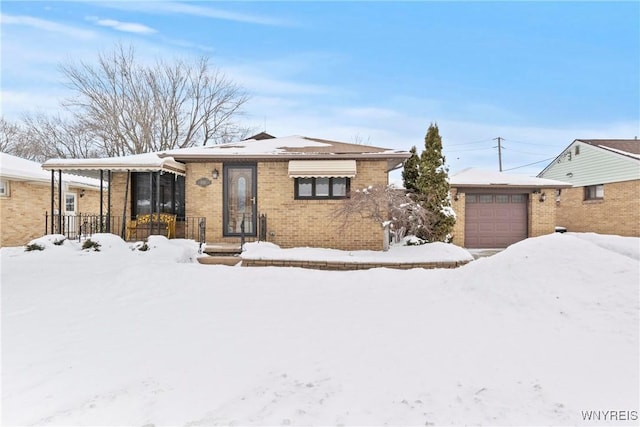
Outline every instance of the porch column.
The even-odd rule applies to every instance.
[[[49,227],[50,231],[50,235],[54,233],[54,208],[55,186],[55,172],[52,168],[51,173],[51,194],[50,199],[51,211],[50,209],[51,217],[51,222]],[[45,228],[45,232],[46,234],[46,230]]]
[[[60,168],[58,171],[58,209],[59,210],[58,217],[58,233],[63,234],[62,225],[62,175],[62,171]]]
[[[108,181],[109,185],[108,188],[107,219],[107,232],[110,233],[111,231],[111,183],[112,177],[111,170],[108,170]]]
[[[103,176],[103,171],[101,168],[100,173],[100,196],[99,201],[100,219],[99,221],[100,229],[101,234],[103,231],[103,180],[104,174]]]
[[[160,234],[160,220],[159,222],[160,216],[159,217],[160,212],[160,186],[161,172],[159,171],[157,172],[156,189],[156,212],[157,234]]]

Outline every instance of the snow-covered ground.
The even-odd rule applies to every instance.
[[[101,251],[82,251],[77,243],[51,244],[55,237],[45,237],[45,251],[26,252],[21,248],[1,249],[2,389],[2,425],[428,425],[637,425],[639,405],[639,323],[640,239],[567,233],[525,240],[492,257],[479,259],[455,270],[414,270],[318,271],[290,268],[244,268],[195,264],[197,246],[193,242],[153,238],[148,252],[133,251],[116,236],[97,235]],[[262,251],[266,248],[249,245],[246,256]],[[401,250],[424,251],[432,250],[426,245]],[[306,250],[306,256],[321,256],[320,252]],[[276,258],[277,247],[265,250]]]

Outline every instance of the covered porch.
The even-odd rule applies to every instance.
[[[95,233],[113,233],[128,241],[144,240],[150,235],[163,235],[169,238],[185,238],[204,243],[206,238],[206,217],[186,217],[185,212],[185,192],[184,187],[185,165],[176,161],[171,157],[161,157],[154,153],[130,156],[96,159],[53,159],[44,163],[43,169],[51,171],[51,188],[50,211],[45,214],[45,234],[62,234],[71,239],[80,239],[89,237]],[[63,173],[96,178],[100,183],[98,212],[76,212],[69,214],[64,208],[63,191],[61,177]]]

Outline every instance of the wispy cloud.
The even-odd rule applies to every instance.
[[[115,30],[124,32],[142,34],[152,34],[158,31],[143,24],[136,23],[130,22],[124,22],[111,19],[100,19],[96,17],[90,16],[85,19],[100,26],[107,27],[111,28]]]
[[[92,31],[66,25],[55,22],[29,16],[0,14],[0,25],[18,25],[31,27],[38,30],[59,33],[71,37],[81,39],[92,39],[97,35]]]
[[[100,3],[101,6],[121,10],[142,12],[149,13],[172,14],[179,14],[246,23],[253,24],[276,26],[291,26],[292,24],[282,19],[244,13],[239,13],[206,6],[196,5],[192,3],[170,2],[152,2],[141,1],[137,2],[118,2]]]

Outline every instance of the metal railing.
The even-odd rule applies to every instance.
[[[125,226],[128,219],[121,216],[90,214],[62,215],[45,212],[45,234],[63,234],[67,239],[80,240],[88,238],[97,233],[112,233],[120,236],[124,239],[126,236]],[[206,241],[206,218],[202,217],[185,217],[176,221],[176,238],[192,239],[202,244]],[[136,240],[143,240],[149,235],[157,234],[152,230],[148,230],[146,235],[137,234]]]

